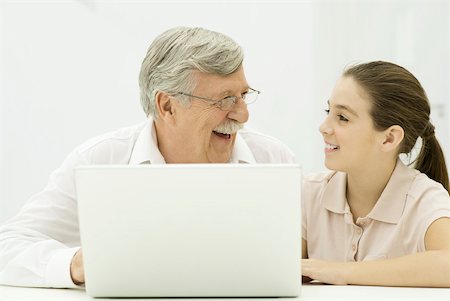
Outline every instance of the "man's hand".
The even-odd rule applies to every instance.
[[[70,267],[70,272],[72,280],[74,284],[79,285],[84,284],[85,280],[84,273],[83,259],[82,254],[82,249],[80,248],[75,254],[72,259]]]
[[[345,273],[348,272],[349,263],[341,262],[335,262],[327,261],[312,259],[302,259],[302,271],[303,279],[305,279],[305,276],[310,278],[324,283],[333,284],[344,285],[348,284],[345,277]]]

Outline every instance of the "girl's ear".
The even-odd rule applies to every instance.
[[[404,136],[404,131],[402,127],[398,125],[393,125],[388,128],[384,131],[383,132],[383,139],[381,147],[381,150],[385,152],[390,152],[397,149],[400,145],[403,140]]]

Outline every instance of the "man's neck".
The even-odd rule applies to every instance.
[[[154,121],[154,125],[156,136],[157,144],[158,148],[166,163],[183,163],[176,160],[177,156],[179,158],[176,153],[177,149],[173,147],[171,147],[169,139],[165,139],[165,137],[168,137],[168,133],[167,133],[165,128],[156,120]],[[186,163],[188,162],[183,162]]]
[[[203,157],[195,156],[198,152],[198,150],[188,148],[188,145],[183,145],[183,147],[179,147],[181,145],[173,143],[178,139],[173,139],[174,135],[169,129],[159,122],[155,120],[155,128],[157,143],[158,148],[166,163],[170,164],[193,163],[212,163],[212,161],[208,158],[206,152]]]

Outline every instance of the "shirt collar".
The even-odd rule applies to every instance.
[[[236,135],[236,137],[233,149],[229,163],[242,163],[255,164],[256,162],[254,156],[246,142],[238,132]]]
[[[377,202],[372,210],[368,215],[370,218],[389,223],[397,224],[403,213],[408,193],[416,175],[420,172],[416,170],[408,167],[398,158],[396,166],[386,186]]]
[[[419,171],[408,167],[398,158],[396,166],[387,184],[380,197],[377,201],[374,207],[368,215],[370,218],[384,222],[396,224],[402,216],[406,201],[407,194],[415,177]],[[346,191],[347,177],[345,173],[341,172],[337,172],[332,174],[326,187],[322,198],[325,208],[330,211],[341,214],[346,213],[350,211],[346,197]]]
[[[164,158],[160,152],[158,146],[156,132],[153,119],[150,116],[144,128],[140,132],[133,148],[131,157],[129,163],[130,165],[149,164],[164,164],[166,163]]]
[[[160,152],[158,146],[156,132],[153,118],[149,117],[148,121],[139,134],[133,149],[132,152],[129,163],[130,165],[147,164],[164,164],[166,163],[164,158]],[[248,145],[239,133],[237,133],[234,145],[229,163],[244,163],[255,164],[256,161]]]
[[[325,188],[322,198],[324,206],[327,210],[331,211],[336,213],[343,214],[349,211],[347,203],[346,194],[346,182],[347,184],[346,174],[342,172],[335,172],[330,174],[328,183]]]

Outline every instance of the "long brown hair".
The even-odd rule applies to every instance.
[[[416,161],[414,167],[432,179],[442,184],[447,191],[449,191],[449,180],[448,173],[443,152],[440,145],[435,136],[434,127],[430,120],[430,105],[424,89],[416,78],[404,68],[392,63],[380,61],[376,61],[352,66],[344,71],[343,75],[353,78],[368,94],[373,102],[370,113],[376,130],[384,130],[393,125],[400,125],[404,131],[404,138],[400,146],[399,153],[409,154],[416,143],[418,137],[422,137],[422,146]]]

